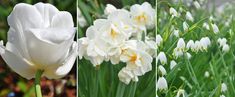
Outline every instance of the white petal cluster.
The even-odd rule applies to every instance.
[[[92,63],[94,67],[101,65],[105,61],[109,61],[113,64],[118,64],[123,61],[127,65],[121,69],[118,75],[119,79],[127,85],[131,80],[138,81],[138,77],[153,69],[151,64],[153,59],[152,57],[156,56],[156,46],[161,44],[162,40],[161,36],[156,38],[157,42],[146,36],[144,41],[138,40],[138,38],[135,38],[136,33],[141,30],[149,29],[154,27],[154,21],[155,13],[153,7],[148,3],[146,2],[141,5],[136,4],[130,7],[130,11],[123,9],[117,9],[113,6],[108,4],[105,10],[107,17],[106,19],[96,19],[92,26],[88,27],[86,33],[86,37],[81,38],[78,40],[79,48],[79,58],[82,59],[83,57],[88,60]]]
[[[230,47],[227,43],[227,39],[225,38],[220,38],[216,41],[219,43],[219,47],[222,47],[222,51],[224,52],[228,52],[230,49]]]
[[[211,41],[210,41],[209,37],[202,37],[200,40],[196,40],[195,42],[192,40],[188,41],[187,46],[188,51],[190,49],[192,49],[190,50],[194,52],[203,51],[207,51],[207,48],[211,45]]]

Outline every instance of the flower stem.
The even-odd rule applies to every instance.
[[[35,77],[35,91],[36,97],[42,97],[41,89],[40,84],[40,80],[42,73],[43,75],[43,70],[37,70]]]

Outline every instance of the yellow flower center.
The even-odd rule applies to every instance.
[[[143,13],[140,15],[135,17],[135,20],[138,21],[136,22],[140,24],[148,22],[147,21],[147,16]]]
[[[137,60],[137,55],[135,54],[131,56],[130,57],[130,62],[134,62],[133,63]]]
[[[110,34],[112,38],[115,38],[116,37],[118,33],[112,29],[111,30]]]

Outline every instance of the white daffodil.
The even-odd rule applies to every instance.
[[[130,11],[132,18],[132,19],[134,23],[135,24],[141,27],[141,28],[146,27],[149,29],[152,29],[155,25],[155,11],[151,5],[152,4],[147,3],[149,2],[144,2],[143,4],[139,5],[140,4],[135,4],[130,7]]]
[[[117,8],[111,4],[107,4],[104,10],[104,14],[107,15],[108,15],[117,10]]]
[[[223,52],[227,52],[231,49],[230,48],[228,44],[224,44],[226,45],[223,45],[222,50]]]
[[[168,88],[167,82],[165,78],[163,77],[159,77],[158,81],[157,82],[157,86],[158,90],[167,90]]]
[[[213,32],[216,34],[219,33],[219,29],[217,25],[215,24],[211,24]]]
[[[60,11],[51,4],[38,3],[34,5],[31,5],[23,3],[18,3],[14,8],[10,15],[9,15],[7,20],[10,27],[8,34],[8,41],[5,48],[2,44],[1,49],[1,56],[11,69],[23,77],[27,79],[31,79],[35,77],[36,70],[42,70],[43,72],[42,76],[46,76],[47,78],[54,79],[60,78],[66,75],[72,68],[78,54],[77,49],[78,49],[76,41],[73,41],[75,34],[75,30],[72,15],[65,11]]]
[[[198,1],[194,1],[193,4],[195,7],[195,8],[200,9],[201,7]]]
[[[158,68],[161,73],[162,76],[166,75],[167,73],[165,69],[162,65],[159,65]]]
[[[183,27],[184,31],[188,31],[189,27],[189,26],[186,21],[184,22],[183,23]]]
[[[88,25],[87,21],[86,20],[81,12],[81,11],[78,7],[77,9],[77,21],[80,27],[84,27]]]
[[[186,19],[192,22],[194,21],[194,19],[192,15],[188,10],[186,13]]]
[[[173,59],[170,63],[170,69],[172,70],[177,64]]]
[[[224,83],[222,83],[221,86],[221,92],[226,92],[227,90],[227,85]]]
[[[203,22],[203,28],[208,29],[206,30],[210,30],[209,24],[205,22],[204,24]]]
[[[172,16],[173,17],[177,17],[178,15],[178,13],[172,6],[169,10],[169,12]]]
[[[164,52],[160,52],[157,57],[157,60],[159,60],[163,66],[164,65],[167,63],[167,58]]]
[[[137,76],[132,72],[133,71],[125,67],[121,69],[118,74],[119,80],[126,84],[129,84],[131,80],[134,81],[138,81],[138,76]]]

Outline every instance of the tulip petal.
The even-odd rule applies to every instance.
[[[58,29],[51,29],[45,30],[41,29],[31,29],[32,33],[30,33],[28,38],[29,38],[30,41],[27,41],[28,45],[28,49],[33,62],[37,64],[38,65],[42,65],[46,68],[45,66],[50,65],[56,65],[59,60],[65,57],[66,57],[73,40],[74,36],[74,34],[62,35],[65,34],[66,31],[65,31]],[[70,33],[74,33],[74,31],[70,31]],[[53,36],[55,40],[52,39]],[[45,34],[42,33],[45,31]]]
[[[68,12],[62,11],[58,13],[54,16],[53,16],[51,24],[51,28],[52,27],[58,28],[56,27],[61,28],[70,28],[74,27],[73,19],[71,14]]]
[[[44,21],[43,25],[44,24],[43,26],[45,27],[49,27],[49,26],[51,23],[53,16],[59,12],[59,10],[57,8],[50,4],[40,3],[38,3],[34,5],[40,13],[43,18],[43,23]]]
[[[17,55],[7,50],[5,50],[1,55],[4,60],[8,65],[11,69],[21,76],[27,79],[31,79],[34,78],[34,75],[36,71],[33,66],[33,65],[28,63],[25,58],[20,57]],[[16,49],[17,48],[11,47],[12,49]],[[7,46],[9,44],[8,42]]]
[[[48,70],[45,70],[44,74],[47,78],[52,79],[57,79],[63,77],[67,74],[68,74],[70,70],[71,70],[76,59],[78,54],[78,46],[76,42],[74,42],[72,46],[72,48],[67,58],[65,58],[65,59],[62,63],[61,61],[62,65],[58,67],[57,67],[53,65],[48,66],[48,68],[47,68]]]

